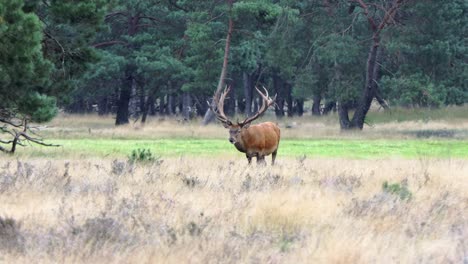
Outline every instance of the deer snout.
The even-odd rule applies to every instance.
[[[230,137],[232,138],[229,138],[229,142],[233,144],[235,143],[235,142],[234,138]]]

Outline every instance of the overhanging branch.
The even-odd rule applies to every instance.
[[[4,135],[9,135],[12,139],[0,139],[0,144],[7,145],[5,146],[11,145],[10,149],[6,149],[8,148],[0,145],[0,151],[6,153],[13,154],[16,150],[16,146],[26,146],[25,143],[29,142],[43,146],[52,147],[57,147],[61,145],[43,142],[45,141],[42,138],[38,136],[34,129],[38,128],[29,126],[29,117],[25,116],[19,118],[10,112],[11,111],[1,110],[1,111],[0,123],[4,123],[0,128],[0,132]]]
[[[117,45],[117,44],[127,46],[128,44],[128,43],[123,41],[113,40],[114,41],[109,41],[93,44],[92,46],[96,48],[104,47],[108,46]]]

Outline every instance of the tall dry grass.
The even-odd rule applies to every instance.
[[[367,160],[339,159],[280,159],[275,167],[247,166],[245,160],[232,160],[224,157],[207,159],[192,157],[167,158],[161,163],[133,164],[123,160],[62,160],[32,159],[24,161],[3,157],[0,162],[0,262],[69,263],[462,263],[468,261],[468,163],[464,160],[419,158],[415,160],[393,159]],[[411,198],[403,198],[396,192],[382,189],[385,180],[411,193]]]

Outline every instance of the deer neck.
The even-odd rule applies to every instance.
[[[245,153],[246,151],[242,143],[240,142],[236,142],[234,145],[238,151],[241,151],[239,152]]]
[[[245,153],[246,151],[245,140],[249,135],[248,128],[246,129],[241,131],[241,133],[240,140],[234,144],[234,145],[238,151]]]

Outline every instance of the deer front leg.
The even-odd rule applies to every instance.
[[[251,164],[252,156],[248,154],[246,154],[246,156],[248,160],[248,164],[250,165]]]

